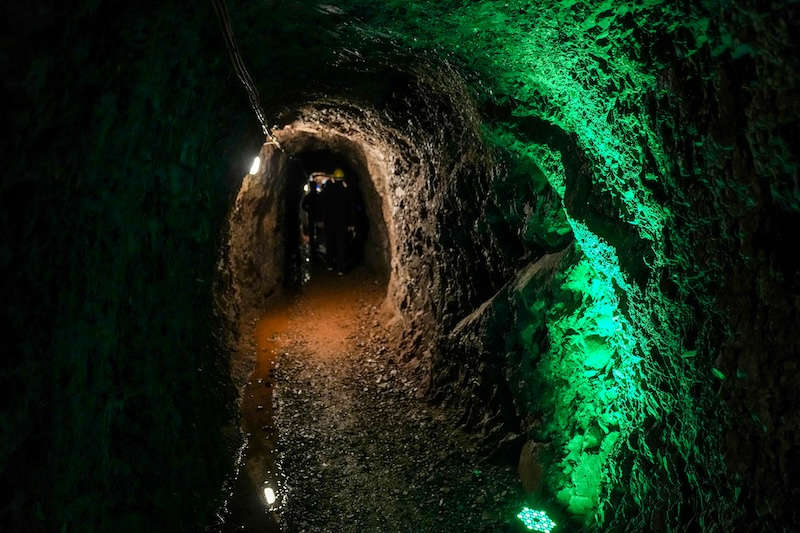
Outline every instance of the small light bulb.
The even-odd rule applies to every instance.
[[[259,156],[256,156],[254,159],[250,169],[250,174],[254,175],[258,173],[260,169],[260,167],[261,161]]]
[[[309,184],[306,184],[304,187],[304,192],[308,193],[310,191],[310,187]]]
[[[268,505],[272,505],[276,500],[276,496],[274,490],[270,487],[265,487],[264,490],[264,494]]]

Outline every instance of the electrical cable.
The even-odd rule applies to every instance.
[[[260,124],[268,142],[279,147],[277,140],[267,125],[266,118],[261,105],[259,92],[247,69],[239,51],[233,31],[225,0],[210,0],[213,6],[218,19],[228,53],[235,72],[238,78],[247,92],[250,104]]]

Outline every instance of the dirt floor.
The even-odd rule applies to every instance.
[[[417,358],[405,364],[393,348],[397,343],[378,312],[387,287],[362,269],[342,277],[326,272],[315,272],[311,281],[300,293],[275,304],[255,322],[251,317],[245,327],[254,337],[255,366],[242,397],[243,424],[249,436],[242,482],[253,496],[234,510],[230,529],[260,531],[518,531],[515,516],[524,500],[514,467],[486,462],[478,442],[456,428],[457,414],[427,404],[421,382],[424,371],[417,367]],[[264,490],[269,486],[276,494],[276,502],[268,506]]]

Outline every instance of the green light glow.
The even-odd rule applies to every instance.
[[[533,510],[526,507],[516,516],[520,519],[527,529],[544,533],[549,533],[557,524],[551,520],[544,511],[538,510]]]
[[[709,273],[692,270],[694,243],[686,237],[692,227],[709,221],[679,218],[682,205],[690,205],[691,198],[681,196],[679,183],[698,171],[668,157],[674,128],[669,115],[652,114],[665,95],[661,67],[641,44],[653,36],[682,35],[687,57],[708,45],[716,56],[737,47],[733,36],[709,32],[711,11],[660,0],[613,2],[478,0],[470,2],[385,0],[379,12],[364,0],[353,0],[361,12],[370,12],[412,49],[433,48],[451,53],[484,82],[486,90],[475,95],[489,109],[502,110],[482,127],[488,144],[502,154],[512,183],[525,183],[536,202],[509,202],[505,215],[527,243],[549,251],[562,250],[573,236],[578,253],[554,275],[548,287],[520,297],[528,315],[519,326],[521,369],[516,394],[524,401],[527,413],[542,423],[529,433],[533,441],[550,443],[552,454],[544,462],[543,489],[559,501],[575,522],[593,528],[648,530],[651,514],[663,504],[697,494],[693,505],[720,522],[738,513],[720,447],[726,415],[708,407],[714,404],[708,383],[725,381],[724,369],[709,368],[698,350],[696,317],[681,297],[693,291],[707,309],[715,307],[703,294]],[[566,135],[560,142],[550,136],[550,126]],[[570,201],[576,198],[576,193],[588,195],[585,203]],[[725,194],[747,195],[724,185]],[[676,195],[677,201],[664,201],[667,192]]]

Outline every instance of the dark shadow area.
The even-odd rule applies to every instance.
[[[375,224],[382,224],[382,220],[370,220],[363,190],[369,188],[369,176],[362,176],[343,157],[332,151],[315,150],[298,154],[290,159],[288,184],[285,199],[286,235],[285,246],[286,270],[285,281],[292,287],[298,287],[309,281],[315,269],[323,268],[345,275],[361,264],[380,274],[386,271],[385,265],[375,264],[376,250],[367,250],[371,227]]]

